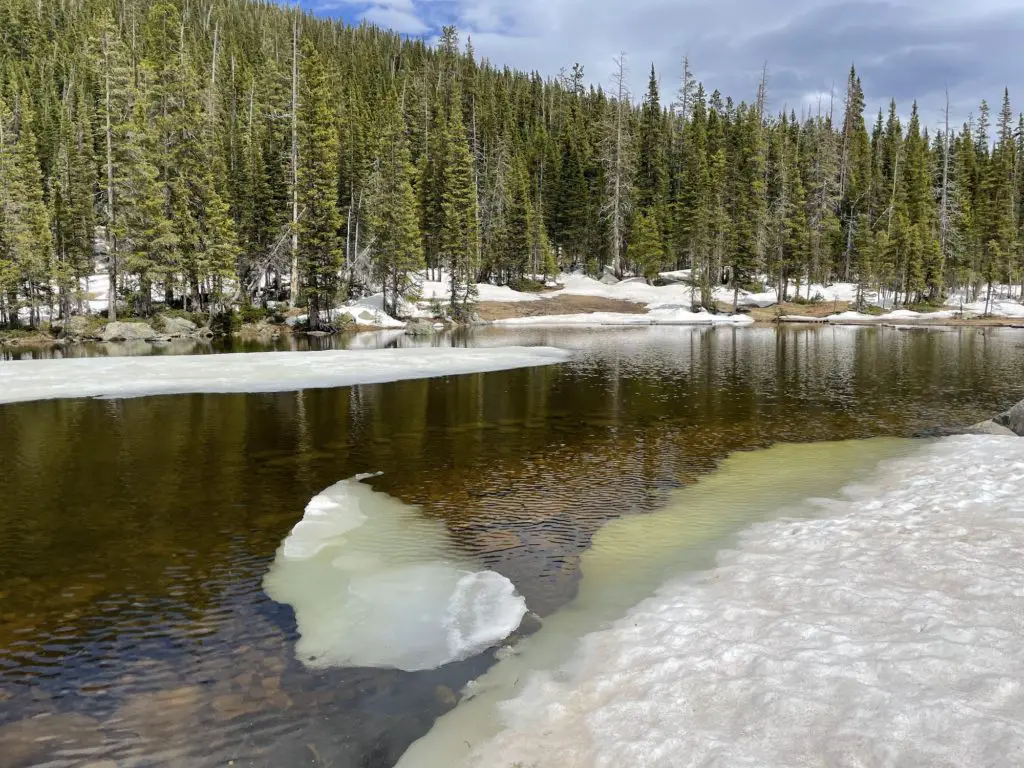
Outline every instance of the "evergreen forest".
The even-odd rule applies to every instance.
[[[424,270],[452,287],[446,314],[457,321],[470,314],[478,281],[523,286],[567,270],[628,272],[656,279],[661,270],[689,269],[700,304],[712,306],[712,289],[849,281],[898,305],[937,302],[955,290],[976,297],[994,283],[1024,285],[1024,116],[1014,114],[1007,93],[994,113],[983,100],[968,122],[927,130],[917,103],[869,114],[855,68],[834,103],[798,113],[769,111],[770,77],[754,78],[749,100],[736,100],[698,82],[686,60],[676,73],[651,71],[646,93],[630,94],[624,53],[611,82],[591,86],[579,64],[557,74],[515,71],[481,62],[454,28],[445,28],[436,47],[367,25],[355,27],[258,0],[0,0],[0,324],[30,325],[84,311],[83,279],[103,264],[117,290],[107,316],[149,316],[161,306],[213,314],[275,301],[306,307],[311,330],[330,326],[330,309],[349,298],[383,292],[385,308],[397,313]]]

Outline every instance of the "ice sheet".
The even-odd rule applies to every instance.
[[[86,397],[123,398],[162,394],[290,391],[473,373],[552,364],[567,361],[569,352],[549,347],[496,347],[488,348],[419,348],[302,352],[89,358],[0,362],[0,403],[59,398]]]

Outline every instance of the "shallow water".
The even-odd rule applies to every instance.
[[[509,577],[535,613],[547,617],[577,595],[581,556],[604,521],[663,507],[670,490],[693,482],[731,452],[782,443],[914,434],[924,428],[976,422],[1020,399],[1024,333],[1011,330],[904,331],[874,328],[742,329],[641,328],[628,330],[487,332],[439,337],[426,343],[459,345],[542,344],[577,349],[576,359],[562,366],[296,393],[168,396],[118,401],[68,400],[0,405],[0,765],[76,765],[87,759],[115,759],[119,765],[288,765],[389,766],[455,702],[457,691],[492,664],[491,652],[426,673],[347,668],[310,671],[295,659],[296,624],[289,607],[272,602],[261,586],[277,548],[311,498],[339,480],[364,472],[383,472],[371,485],[443,522],[465,558]],[[423,343],[386,333],[314,342],[315,349]],[[147,353],[152,349],[97,347],[76,347],[72,354]],[[160,352],[218,352],[216,347],[189,344]],[[266,349],[249,343],[237,351]]]

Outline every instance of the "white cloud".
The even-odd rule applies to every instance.
[[[368,8],[360,14],[360,18],[381,27],[388,28],[403,34],[418,35],[429,31],[429,26],[414,13],[397,8],[380,5],[375,5]]]
[[[403,11],[409,13],[415,13],[414,0],[314,0],[313,7],[318,12],[325,13],[369,6],[373,6]]]
[[[348,9],[357,16],[407,34],[436,33],[443,24],[456,24],[463,40],[471,33],[477,54],[495,63],[552,76],[578,62],[584,65],[589,82],[609,84],[613,58],[620,50],[628,53],[632,89],[637,99],[645,92],[650,63],[657,67],[663,104],[673,101],[684,54],[708,90],[718,89],[737,100],[753,100],[764,63],[769,69],[769,105],[771,109],[816,107],[818,95],[835,89],[837,105],[841,104],[849,64],[855,61],[866,90],[869,114],[895,97],[903,114],[917,98],[924,118],[935,124],[948,86],[957,120],[966,116],[982,97],[998,104],[1004,84],[1009,86],[1016,108],[1024,107],[1024,78],[1017,63],[1017,43],[1024,35],[1024,6],[1017,0],[835,0],[792,0],[786,3],[755,0],[499,0],[312,0],[321,9]]]
[[[693,69],[710,91],[716,88],[738,100],[754,99],[762,67],[768,63],[770,108],[817,109],[818,95],[835,90],[836,108],[840,110],[849,64],[856,63],[867,93],[869,121],[874,110],[896,97],[901,112],[909,112],[911,100],[917,99],[925,120],[936,124],[947,84],[958,119],[970,112],[982,97],[996,104],[1007,84],[1016,108],[1024,107],[1024,79],[1017,65],[1017,42],[1024,33],[1024,6],[1017,0],[979,0],[968,5],[960,0],[793,0],[785,4],[760,0],[637,0],[627,3],[610,0],[421,0],[416,3],[435,29],[443,23],[456,23],[463,37],[471,33],[477,53],[495,63],[551,75],[580,61],[590,81],[607,85],[612,71],[612,58],[620,49],[629,55],[632,90],[638,99],[644,92],[651,62],[658,68],[663,104],[671,101],[676,90],[683,56],[689,55]]]

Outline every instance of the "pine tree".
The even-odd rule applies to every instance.
[[[648,210],[643,210],[638,213],[633,229],[633,235],[629,250],[629,257],[635,266],[638,273],[650,278],[656,277],[662,266],[665,254],[656,216]]]
[[[302,54],[301,89],[298,114],[300,130],[298,181],[299,222],[298,255],[301,284],[308,308],[309,328],[314,331],[322,330],[330,321],[330,311],[339,293],[339,271],[342,263],[341,220],[337,203],[338,154],[334,112],[331,106],[334,101],[325,65],[313,44],[308,40],[303,43]]]
[[[372,181],[371,231],[374,242],[374,279],[382,286],[384,310],[393,315],[398,313],[401,301],[414,298],[412,274],[424,266],[421,235],[416,212],[416,200],[411,181],[414,174],[408,142],[403,125],[400,104],[393,98],[395,102],[383,127],[378,158]]]
[[[476,200],[473,171],[473,162],[466,139],[461,107],[461,90],[457,81],[452,85],[445,131],[445,169],[442,196],[443,223],[440,238],[440,257],[447,270],[450,289],[450,308],[453,317],[460,320],[468,317],[475,302],[475,284],[478,242],[477,233]]]

